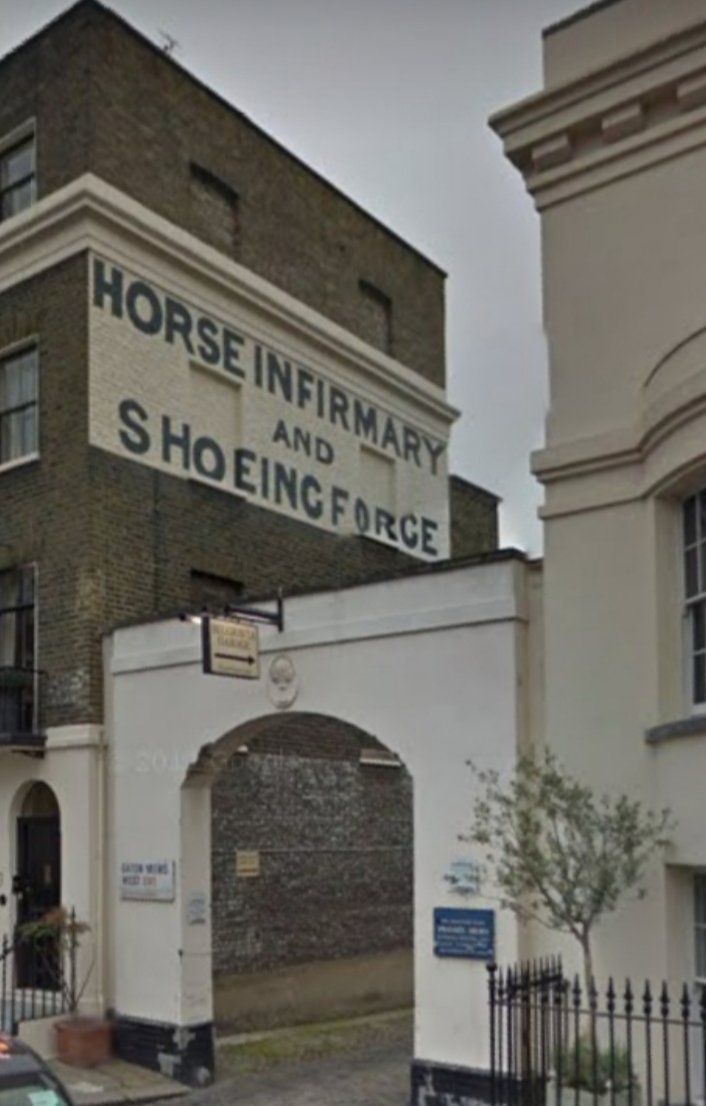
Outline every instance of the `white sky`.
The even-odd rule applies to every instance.
[[[448,399],[463,411],[452,438],[451,469],[502,496],[501,541],[539,553],[542,538],[535,511],[541,494],[528,469],[528,452],[541,444],[546,406],[546,354],[541,322],[538,221],[518,174],[504,161],[499,142],[485,124],[490,113],[541,88],[541,28],[584,5],[578,0],[199,0],[113,0],[108,4],[149,37],[159,42],[161,29],[179,41],[175,59],[447,271]],[[64,0],[0,0],[0,55],[8,51],[70,5]]]

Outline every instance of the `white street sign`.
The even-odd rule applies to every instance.
[[[202,622],[203,652],[203,671],[210,674],[251,679],[258,679],[260,675],[258,629],[256,625],[224,618],[214,618],[206,616]]]

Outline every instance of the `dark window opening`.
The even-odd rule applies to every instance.
[[[690,686],[692,705],[703,707],[706,703],[706,489],[691,497],[684,502],[682,512],[685,602],[687,619],[689,624]]]
[[[191,600],[191,607],[197,610],[206,609],[211,612],[215,613],[223,611],[225,607],[236,604],[241,600],[243,592],[243,586],[242,582],[227,577],[192,569],[190,582]]]
[[[0,734],[29,734],[35,731],[36,680],[35,635],[35,574],[33,566],[0,571]]]
[[[34,134],[0,153],[0,222],[22,212],[36,201],[36,159]]]
[[[38,446],[37,394],[38,386],[38,355],[35,347],[0,359],[0,465],[18,459],[36,454]]]

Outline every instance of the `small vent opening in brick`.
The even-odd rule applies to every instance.
[[[208,170],[192,162],[190,169],[190,186],[191,222],[193,233],[232,257],[238,257],[240,232],[239,194],[227,183]]]
[[[191,604],[194,609],[205,609],[215,612],[221,611],[227,606],[236,604],[241,598],[243,593],[243,583],[237,580],[192,568],[190,582]]]
[[[364,280],[360,280],[359,284],[362,306],[362,317],[366,338],[373,345],[389,354],[393,354],[393,329],[392,302],[389,296],[374,285]]]

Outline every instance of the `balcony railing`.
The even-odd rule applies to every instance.
[[[6,746],[35,749],[44,747],[45,738],[40,729],[38,711],[40,673],[34,669],[6,667],[0,667],[0,746]]]

